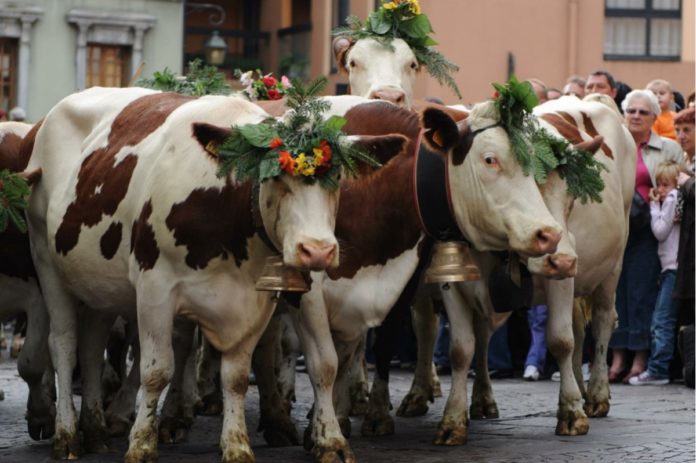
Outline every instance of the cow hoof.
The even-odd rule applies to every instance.
[[[231,447],[226,450],[222,452],[222,463],[254,463],[255,459],[254,455],[251,449],[247,446],[234,446],[236,447]]]
[[[64,432],[55,435],[53,442],[53,446],[52,455],[53,459],[64,460],[76,460],[80,458],[82,452],[77,434],[72,435]]]
[[[409,417],[422,416],[426,414],[429,408],[428,406],[426,397],[420,394],[409,393],[404,397],[395,415],[402,417]]]
[[[106,414],[107,427],[110,437],[119,437],[127,435],[132,425],[132,421],[126,418],[119,416]]]
[[[584,410],[587,416],[592,418],[605,417],[608,415],[610,409],[610,405],[608,401],[602,401],[604,402],[591,403],[587,402],[584,406]]]
[[[311,423],[305,430],[303,436],[303,448],[307,451],[311,451],[314,446],[314,441],[312,437],[312,428]]]
[[[159,441],[163,443],[178,443],[186,441],[192,422],[186,419],[170,417],[163,417],[159,426]]]
[[[335,444],[321,447],[316,447],[312,450],[312,454],[314,463],[356,463],[356,459],[347,442],[342,443],[336,442]]]
[[[471,419],[495,419],[499,418],[499,411],[496,402],[486,404],[484,403],[473,403],[470,407],[470,415]]]
[[[364,436],[381,436],[394,434],[394,430],[395,426],[393,418],[388,414],[369,414],[365,416],[361,429],[361,434]]]
[[[563,416],[559,416],[555,432],[556,435],[570,436],[583,435],[587,434],[589,427],[589,420],[585,414],[581,412],[578,413],[568,412]]]
[[[83,445],[86,453],[92,453],[103,454],[109,452],[109,440],[107,431],[104,429],[94,429],[88,430],[83,428]]]
[[[435,382],[434,382],[432,386],[432,393],[433,397],[440,398],[438,397],[443,397],[443,395],[440,381],[439,380]]]
[[[351,390],[351,408],[349,412],[350,416],[361,416],[366,414],[368,409],[368,392],[366,386],[365,387],[361,387]],[[362,382],[361,385],[365,385]]]
[[[346,439],[350,438],[352,430],[351,429],[351,422],[349,418],[345,417],[346,418],[339,418],[338,421],[341,432]]]
[[[441,423],[439,427],[433,442],[434,445],[457,446],[466,444],[468,439],[468,426],[464,425],[444,424]]]
[[[263,436],[268,445],[274,447],[282,447],[298,445],[300,443],[298,434],[294,424],[288,417],[282,417],[264,423],[263,428],[260,424],[259,429],[264,431]]]
[[[52,437],[55,431],[55,417],[43,415],[41,416],[29,412],[27,415],[28,429],[29,434],[32,439],[37,441],[50,438]]]
[[[124,457],[124,463],[156,463],[158,459],[158,453],[156,449],[143,449],[137,450],[129,448]]]
[[[209,416],[217,416],[221,414],[223,409],[223,404],[221,395],[218,393],[213,393],[215,394],[210,394],[201,399],[201,401],[196,404],[195,411],[196,415]]]

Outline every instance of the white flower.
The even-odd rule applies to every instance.
[[[253,71],[247,71],[241,75],[239,79],[241,84],[246,87],[250,87],[253,81],[252,77],[253,73]]]

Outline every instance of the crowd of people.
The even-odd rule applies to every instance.
[[[540,103],[566,95],[582,98],[591,93],[602,93],[610,96],[616,104],[615,108],[636,143],[637,151],[636,183],[627,244],[616,299],[618,323],[610,342],[609,382],[635,385],[662,385],[683,374],[685,382],[693,388],[693,348],[689,349],[691,358],[681,358],[677,353],[677,334],[682,331],[693,338],[694,304],[694,92],[686,99],[664,79],[651,80],[641,89],[633,89],[616,79],[607,71],[595,70],[586,77],[570,76],[559,91],[536,78],[528,79]],[[525,336],[510,337],[505,326],[492,337],[489,349],[489,367],[493,378],[511,377],[515,368],[515,358],[523,358],[523,378],[533,381],[550,376],[554,366],[547,353],[545,338],[547,307],[540,305],[529,308],[527,315],[528,330]],[[440,325],[434,360],[440,372],[448,372],[447,322],[444,316]],[[591,329],[587,328],[582,372],[587,379],[592,358]],[[526,356],[519,356],[519,349],[526,349]]]

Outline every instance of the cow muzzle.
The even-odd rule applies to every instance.
[[[403,90],[396,88],[384,88],[382,89],[378,89],[370,93],[369,98],[374,99],[386,101],[394,104],[403,108],[406,104],[406,98],[405,93]]]
[[[297,261],[301,264],[303,268],[315,271],[320,271],[337,265],[337,245],[312,242],[308,242],[298,244],[296,253]]]
[[[550,227],[546,227],[538,230],[535,234],[533,240],[533,247],[536,251],[537,255],[550,254],[555,252],[561,239],[562,235],[558,230]]]
[[[574,277],[577,272],[577,256],[559,253],[546,255],[540,258],[529,259],[527,265],[530,272],[546,278],[557,279],[562,279]]]

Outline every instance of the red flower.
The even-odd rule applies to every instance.
[[[295,163],[294,159],[292,157],[289,152],[285,151],[280,151],[278,157],[281,170],[282,170],[292,175],[294,173]]]
[[[277,81],[275,78],[269,75],[270,76],[266,76],[261,79],[263,83],[266,87],[274,87],[272,86],[276,85]]]
[[[278,148],[276,147],[282,146],[283,142],[279,137],[275,137],[271,140],[270,144],[270,148],[273,149]]]
[[[328,164],[331,158],[331,150],[330,146],[327,141],[327,140],[324,139],[320,141],[319,148],[323,151],[324,155],[322,160],[324,164]]]
[[[269,101],[270,100],[277,100],[282,98],[282,96],[278,90],[270,88],[267,92]]]

